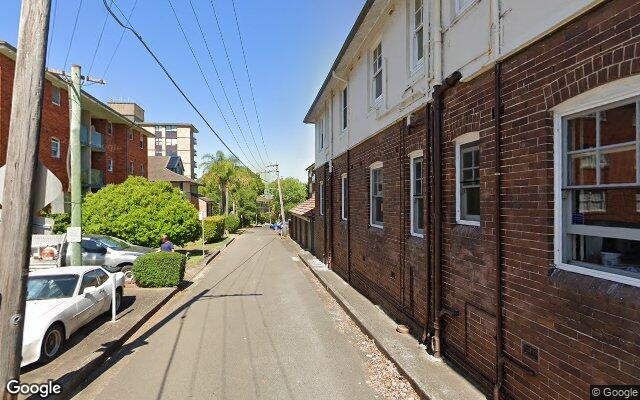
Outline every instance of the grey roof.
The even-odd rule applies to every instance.
[[[157,181],[180,182],[189,182],[195,184],[199,184],[195,180],[167,169],[167,165],[171,158],[171,156],[148,156],[148,177],[149,181]]]

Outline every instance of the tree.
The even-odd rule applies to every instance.
[[[282,178],[281,183],[285,215],[289,213],[290,209],[307,199],[307,189],[306,184],[295,178]],[[280,219],[280,205],[279,194],[276,180],[268,184],[270,193],[274,195],[271,211],[274,219]]]
[[[103,234],[117,237],[134,244],[151,247],[156,247],[160,245],[162,234],[168,234],[174,244],[179,245],[198,239],[200,235],[200,224],[197,211],[190,202],[186,200],[180,191],[167,182],[150,182],[140,177],[130,177],[124,182],[116,185],[110,184],[95,193],[89,194],[85,197],[82,208],[83,228],[86,233],[93,234]]]
[[[221,151],[217,151],[215,155],[207,154],[204,155],[202,164],[205,172],[201,180],[205,187],[203,192],[217,201],[218,205],[220,206],[221,214],[228,215],[229,203],[228,195],[229,185],[232,180],[237,167],[238,160],[234,157],[228,157]]]

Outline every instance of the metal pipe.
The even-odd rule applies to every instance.
[[[425,190],[425,212],[426,216],[425,223],[425,232],[427,239],[425,242],[426,278],[426,305],[425,324],[422,339],[426,343],[430,335],[430,326],[433,319],[431,316],[432,310],[430,299],[432,294],[431,287],[431,268],[432,268],[430,243],[432,222],[431,221],[432,216],[431,209],[431,196],[432,192],[431,183],[431,155],[430,146],[433,135],[429,135],[432,130],[430,125],[432,120],[431,114],[432,110],[432,106],[428,103],[425,109],[426,141],[424,160],[424,173],[427,190]]]
[[[501,159],[501,115],[502,111],[501,94],[501,64],[498,60],[495,65],[494,74],[495,81],[494,94],[495,99],[494,112],[495,131],[494,138],[494,197],[495,201],[494,214],[494,224],[495,282],[496,324],[496,381],[494,387],[493,394],[494,400],[499,400],[503,379],[503,361],[502,357],[503,353],[502,310],[502,282],[501,278],[502,272],[500,235],[501,226],[500,221],[500,195],[501,173],[500,167]]]
[[[433,273],[434,287],[434,324],[433,349],[435,357],[441,357],[441,324],[442,320],[441,309],[441,283],[442,257],[441,253],[442,231],[442,170],[441,166],[442,160],[441,139],[442,141],[442,122],[443,100],[446,91],[456,85],[462,77],[461,72],[457,71],[444,80],[442,84],[434,86],[433,105],[434,109],[433,116],[433,130],[432,134],[433,148],[433,171],[434,191],[433,195],[434,207],[433,213],[434,221],[433,249],[434,253],[434,269]]]

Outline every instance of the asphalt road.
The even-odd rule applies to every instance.
[[[371,399],[377,396],[367,383],[366,357],[341,333],[326,306],[323,297],[328,295],[317,290],[312,275],[297,258],[292,244],[265,227],[244,233],[215,260],[202,278],[175,299],[144,327],[142,333],[124,346],[113,362],[91,378],[75,399],[259,399]]]

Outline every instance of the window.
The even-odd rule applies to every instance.
[[[157,149],[159,147],[162,148],[163,139],[158,137],[156,137],[155,140],[155,145]]]
[[[383,172],[382,168],[383,164],[380,162],[376,162],[370,166],[370,224],[375,227],[382,228],[383,226]]]
[[[348,216],[348,186],[347,173],[341,175],[341,220],[347,220]]]
[[[51,100],[54,105],[59,106],[61,105],[61,90],[59,87],[53,86],[52,87],[52,92],[51,96],[52,96]]]
[[[145,174],[144,164],[141,164],[140,167],[140,175],[142,176],[146,175]]]
[[[377,46],[372,53],[372,90],[373,98],[374,104],[381,99],[383,94],[383,62],[381,42]]]
[[[342,130],[346,130],[348,126],[348,91],[347,87],[345,87],[342,92],[341,100],[342,106]]]
[[[476,0],[454,0],[455,2],[455,15],[459,15],[472,5]]]
[[[419,67],[423,60],[424,56],[424,13],[423,0],[412,0],[413,4],[411,19],[412,33],[412,47],[413,69]]]
[[[106,131],[107,129],[107,134],[112,134],[113,132],[113,126],[112,122],[108,121],[107,122],[107,126]]]
[[[325,182],[321,181],[319,183],[319,205],[320,215],[324,215],[325,211],[324,206],[325,208],[324,199],[324,183]]]
[[[60,158],[61,156],[61,149],[60,140],[56,138],[52,138],[51,141],[51,156],[54,158]]]
[[[318,138],[318,142],[319,150],[325,149],[324,148],[324,115],[322,118],[317,121]]]
[[[85,273],[82,279],[81,283],[80,292],[78,293],[82,294],[87,287],[96,287],[96,288],[100,286],[98,280],[95,270],[92,270],[86,273]]]
[[[410,163],[411,167],[410,178],[411,186],[410,190],[411,202],[410,206],[411,222],[411,234],[415,236],[422,237],[424,234],[424,184],[423,161],[423,153],[421,150],[410,154]]]
[[[476,131],[461,136],[456,139],[456,218],[457,224],[480,226],[480,200],[479,135]]]
[[[107,171],[109,172],[113,172],[113,159],[108,159],[107,164]]]
[[[556,111],[556,254],[556,265],[562,268],[640,287],[640,217],[638,213],[640,188],[640,156],[638,151],[640,144],[640,99],[625,100],[608,104],[605,99],[599,103],[597,94],[591,96],[589,104],[604,104],[594,109]],[[598,93],[613,93],[605,91]]]
[[[134,162],[132,160],[129,164],[129,173],[130,175],[134,174],[134,170],[135,170],[134,166]]]
[[[140,135],[139,145],[141,149],[144,149],[144,136],[141,132]]]
[[[128,130],[128,138],[130,141],[134,140],[134,136],[133,131],[130,127]]]
[[[100,269],[96,269],[95,272],[98,282],[99,285],[101,285],[108,281],[109,280],[109,276],[102,270]]]

